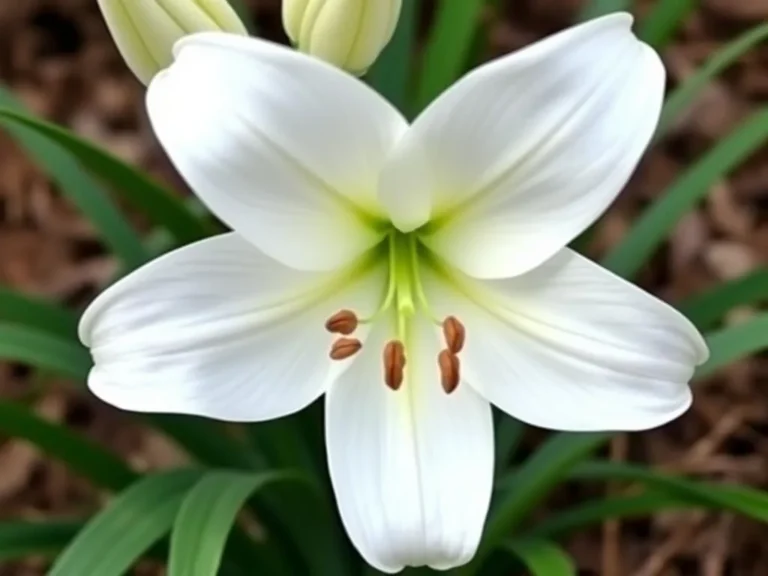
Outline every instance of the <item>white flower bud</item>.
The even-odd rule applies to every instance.
[[[144,84],[148,84],[156,73],[170,65],[173,59],[172,48],[176,41],[188,34],[205,31],[223,31],[239,34],[247,34],[245,26],[226,0],[98,0],[105,21],[119,50],[127,65]]]
[[[392,37],[400,14],[402,0],[283,0],[283,23],[288,35],[298,49],[359,75],[364,73],[373,63]]]

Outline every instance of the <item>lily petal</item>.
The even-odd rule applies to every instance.
[[[176,167],[195,192],[222,220],[268,255],[294,268],[325,271],[345,264],[378,241],[382,235],[374,225],[380,211],[376,195],[377,177],[388,153],[407,126],[400,113],[366,85],[334,67],[284,47],[253,38],[210,32],[190,36],[176,44],[176,63],[155,78],[147,94],[148,111],[154,130]]]
[[[185,413],[232,421],[257,421],[275,418],[298,411],[320,396],[333,376],[328,355],[333,337],[324,330],[324,320],[341,307],[335,298],[363,310],[373,308],[385,276],[370,276],[340,291],[328,273],[303,272],[288,268],[264,255],[237,234],[232,233],[197,242],[155,260],[103,292],[86,311],[80,323],[80,339],[91,351],[95,364],[87,381],[91,390],[104,401],[123,409],[142,412]]]
[[[493,467],[493,432],[490,406],[468,386],[462,384],[450,397],[442,391],[437,370],[438,338],[431,326],[422,326],[413,334],[418,350],[407,358],[407,375],[402,387],[396,393],[385,386],[382,365],[382,354],[387,332],[380,326],[374,328],[360,356],[330,389],[326,398],[326,439],[331,476],[342,519],[351,539],[366,561],[381,571],[394,573],[406,566],[428,565],[439,570],[465,564],[472,558],[478,545],[491,494]]]
[[[671,307],[567,248],[526,275],[507,279],[478,281],[454,271],[452,277],[459,289],[451,289],[443,278],[428,277],[429,300],[441,313],[457,315],[466,327],[466,344],[461,356],[463,377],[486,399],[520,420],[546,428],[577,431],[652,429],[677,417],[689,407],[691,400],[690,382],[696,366],[708,359],[708,349],[701,335],[685,317]]]
[[[483,278],[509,277],[526,272],[555,254],[593,222],[617,196],[633,172],[656,127],[662,103],[665,73],[658,55],[631,33],[632,16],[617,13],[572,28],[476,70],[452,87],[418,118],[399,147],[418,147],[409,141],[416,140],[427,155],[427,161],[406,171],[399,161],[392,168],[423,180],[427,171],[433,185],[420,193],[431,195],[432,220],[427,228],[425,242],[446,259],[472,276]]]

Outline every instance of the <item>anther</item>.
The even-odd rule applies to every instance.
[[[325,326],[328,331],[332,333],[336,333],[346,335],[352,334],[358,326],[358,318],[354,312],[345,309],[338,312],[329,318],[326,322]]]
[[[449,351],[454,354],[458,354],[463,348],[466,336],[466,331],[464,326],[458,319],[453,316],[448,316],[443,323],[443,332],[446,344]]]
[[[348,338],[341,338],[333,343],[330,353],[331,360],[344,360],[356,354],[362,347],[360,340]]]
[[[452,394],[457,388],[460,381],[460,362],[458,357],[449,350],[441,351],[438,357],[438,363],[441,375],[441,384],[446,394]]]
[[[384,371],[385,385],[396,392],[402,385],[404,378],[404,370],[406,363],[405,351],[403,343],[397,340],[392,340],[386,344],[383,354]]]

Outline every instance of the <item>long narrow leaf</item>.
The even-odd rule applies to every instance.
[[[107,245],[130,268],[137,267],[147,261],[148,255],[138,235],[118,210],[110,198],[83,169],[76,159],[59,145],[30,128],[19,124],[8,124],[5,129],[50,177],[73,204],[83,213],[99,232]],[[22,105],[7,89],[0,87],[0,107],[25,113]]]
[[[508,551],[520,559],[530,572],[531,576],[576,576],[576,568],[573,561],[562,548],[551,542],[538,539],[523,539],[510,541],[503,547]]]
[[[417,11],[422,0],[403,0],[401,16],[393,38],[366,76],[368,83],[402,112],[407,113],[406,109],[409,95],[409,87],[412,70],[412,61],[416,30]]]
[[[761,269],[737,279],[717,286],[682,303],[677,307],[701,330],[706,330],[712,327],[734,308],[745,305],[756,305],[768,301],[768,270]]]
[[[33,413],[28,408],[6,401],[0,401],[0,431],[9,436],[26,440],[50,455],[61,460],[74,470],[90,480],[98,486],[115,490],[121,490],[137,479],[138,475],[131,470],[120,458],[103,448],[73,432],[66,427],[47,422]]]
[[[640,23],[638,34],[641,39],[657,49],[663,49],[669,42],[678,30],[684,21],[697,7],[698,0],[658,0],[646,17]]]
[[[684,499],[678,496],[662,492],[649,492],[640,495],[620,496],[615,496],[587,502],[561,512],[539,523],[530,530],[528,534],[532,537],[554,538],[563,536],[568,534],[605,521],[620,518],[628,518],[645,517],[664,511],[694,508],[719,508],[712,504]]]
[[[582,462],[570,471],[570,478],[582,480],[621,480],[642,484],[653,489],[663,491],[691,501],[735,512],[768,524],[768,493],[735,484],[716,484],[700,482],[655,471],[641,466],[605,461]]]
[[[584,21],[596,18],[614,12],[628,10],[632,7],[632,0],[589,0],[584,6],[579,14],[579,20]]]
[[[211,231],[202,220],[189,211],[182,200],[140,171],[133,168],[114,156],[72,133],[51,123],[11,110],[0,108],[0,122],[7,127],[21,127],[31,130],[48,139],[57,143],[78,159],[83,166],[109,184],[129,202],[149,217],[155,224],[168,230],[174,237],[176,243],[182,245],[199,240],[209,235]]]
[[[435,98],[448,87],[464,72],[476,32],[480,23],[480,16],[486,0],[441,0],[438,6],[436,19],[426,44],[423,57],[416,101],[416,112],[422,110]]]
[[[0,323],[19,324],[39,330],[48,332],[55,336],[66,338],[76,337],[78,320],[76,315],[68,309],[45,300],[24,295],[10,289],[0,286]]]
[[[1,323],[0,328],[0,359],[21,362],[40,368],[52,370],[64,376],[78,380],[84,380],[90,368],[91,360],[87,351],[74,341],[55,336],[37,329],[15,324],[9,324]]]
[[[710,350],[710,359],[697,370],[697,377],[706,377],[720,368],[737,360],[768,348],[768,313],[764,313],[740,324],[727,327],[710,335],[707,340]]]
[[[38,522],[10,521],[0,523],[0,562],[6,562],[20,559],[30,556],[53,556],[66,547],[83,527],[85,523],[79,522],[54,521]]]
[[[704,88],[716,77],[750,50],[768,37],[768,23],[764,23],[753,28],[726,45],[717,52],[703,65],[674,91],[665,103],[655,137],[657,139],[661,138],[668,133],[674,122],[683,112],[691,106]],[[684,5],[687,0],[672,0]]]
[[[227,538],[236,520],[238,512],[253,493],[277,481],[292,480],[291,476],[280,473],[247,474],[238,472],[216,471],[209,473],[192,488],[184,499],[173,526],[169,562],[169,576],[214,576],[218,574]],[[254,558],[254,562],[267,573],[278,574],[281,567],[265,563],[272,562],[267,555]]]
[[[621,276],[632,277],[645,263],[682,217],[693,208],[707,193],[713,185],[764,145],[768,139],[768,108],[763,108],[749,117],[726,138],[717,144],[663,193],[660,198],[645,212],[627,235],[604,259],[604,265]]]
[[[178,470],[144,478],[126,490],[90,521],[55,562],[47,576],[82,576],[87,575],[110,576],[122,576],[146,551],[169,531],[185,495],[202,476],[203,471],[187,470]]]
[[[525,431],[526,425],[522,422],[503,413],[496,426],[495,441],[495,445],[496,453],[495,458],[497,474],[502,471],[504,467],[509,461],[519,445]]]

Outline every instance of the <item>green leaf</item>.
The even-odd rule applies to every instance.
[[[562,536],[611,519],[622,518],[645,517],[656,513],[673,509],[704,508],[719,508],[719,506],[709,506],[705,503],[690,500],[686,500],[674,495],[662,492],[650,492],[639,495],[621,496],[615,496],[588,502],[566,510],[540,522],[527,533],[532,537],[554,538]]]
[[[35,367],[55,371],[63,376],[79,380],[85,380],[91,365],[91,361],[89,353],[75,341],[55,336],[41,330],[15,324],[0,323],[0,359],[25,363]]]
[[[23,406],[6,401],[0,401],[0,431],[12,437],[26,440],[50,455],[63,461],[73,470],[87,478],[98,486],[116,490],[121,490],[137,479],[138,475],[129,468],[122,460],[112,453],[63,426],[51,423],[39,417]]]
[[[700,482],[655,471],[641,466],[607,461],[582,462],[570,471],[570,478],[579,480],[626,481],[642,484],[647,487],[673,495],[690,502],[709,506],[738,513],[762,522],[768,523],[768,493],[734,484],[717,484]]]
[[[750,116],[727,137],[719,142],[702,158],[680,176],[640,218],[627,235],[605,258],[603,264],[615,273],[628,278],[635,275],[669,234],[681,218],[701,201],[712,186],[763,146],[768,138],[768,108],[763,108]]]
[[[191,456],[199,462],[209,466],[247,470],[264,470],[267,466],[266,461],[262,455],[243,440],[227,432],[227,426],[205,418],[185,415],[145,415],[144,418],[154,427],[164,433],[173,440]]]
[[[204,473],[196,470],[177,470],[170,472],[149,476],[137,482],[117,497],[88,523],[56,561],[47,576],[80,576],[87,575],[110,576],[122,576],[146,551],[169,531],[186,493],[198,482]]]
[[[416,101],[416,111],[422,110],[455,81],[464,72],[480,22],[480,17],[486,0],[441,0],[437,9],[436,19],[426,44],[423,57]]]
[[[600,17],[613,12],[631,10],[633,4],[632,0],[589,0],[582,9],[579,15],[579,20],[584,21]]]
[[[0,108],[0,121],[7,127],[19,127],[30,130],[60,145],[78,159],[85,168],[108,183],[136,208],[142,211],[158,226],[165,228],[173,235],[176,244],[184,245],[207,237],[212,230],[186,207],[183,200],[141,172],[128,165],[118,158],[70,132],[51,123],[14,111]]]
[[[716,77],[750,50],[768,37],[768,23],[764,23],[751,29],[723,47],[675,90],[665,103],[655,137],[657,139],[661,138],[667,134],[677,118],[692,105],[703,89]],[[684,5],[690,0],[672,0]]]
[[[708,376],[720,368],[740,359],[768,348],[768,313],[763,313],[742,323],[727,327],[708,335],[707,341],[710,349],[710,358],[706,363],[698,368],[695,376],[700,378]]]
[[[0,286],[0,323],[19,324],[39,330],[48,332],[55,336],[66,338],[76,338],[78,321],[76,314],[64,307],[41,299],[21,294],[13,290]]]
[[[690,298],[678,306],[681,312],[685,315],[701,330],[706,330],[711,328],[720,321],[730,311],[738,306],[760,304],[768,300],[768,270],[761,269],[739,278],[719,285],[708,291]]]
[[[0,523],[0,562],[7,562],[24,558],[30,556],[52,556],[56,554],[68,544],[85,525],[81,522],[52,521],[40,522],[9,521]]]
[[[368,83],[402,112],[407,115],[406,105],[408,101],[410,80],[412,70],[411,66],[415,44],[417,13],[421,0],[403,0],[401,16],[396,30],[392,40],[379,57],[366,76]]]
[[[638,36],[643,40],[658,50],[663,49],[671,40],[685,20],[698,6],[699,0],[657,0],[651,10],[639,25]]]
[[[497,474],[503,470],[517,449],[523,437],[526,427],[524,423],[504,413],[499,412],[500,416],[496,426],[495,441],[495,446],[496,454],[495,458]]]
[[[256,33],[250,11],[245,0],[229,0],[229,4],[230,4],[246,27],[249,33],[254,34]]]
[[[459,572],[465,575],[477,574],[489,553],[506,539],[510,533],[531,510],[557,485],[573,466],[593,452],[610,438],[610,434],[594,433],[562,433],[550,437],[517,471],[499,481],[496,494],[497,500],[492,508],[481,545],[473,562]]]
[[[520,539],[506,543],[504,548],[522,561],[530,572],[531,576],[576,576],[576,568],[573,561],[562,548],[551,542],[537,539]]]
[[[215,471],[209,473],[196,484],[185,497],[173,526],[169,563],[169,576],[214,576],[218,574],[227,537],[236,521],[238,512],[253,493],[276,481],[294,480],[297,478],[283,473],[272,473],[252,474],[224,471]],[[265,562],[253,561],[261,568]],[[277,573],[273,567],[265,573]]]
[[[148,255],[137,233],[118,210],[110,198],[82,168],[76,159],[60,146],[29,127],[19,124],[10,124],[5,127],[8,133],[50,177],[67,197],[91,222],[99,232],[110,249],[128,266],[132,268],[140,266],[148,260]],[[0,107],[26,113],[22,105],[7,89],[0,87]]]

